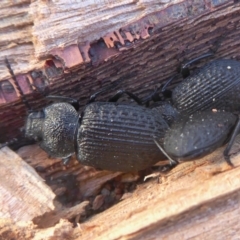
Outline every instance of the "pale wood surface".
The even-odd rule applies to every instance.
[[[15,70],[16,74],[26,73],[32,70],[42,68],[45,64],[44,59],[55,56],[59,59],[63,58],[63,62],[68,68],[82,63],[91,61],[88,51],[91,43],[103,38],[108,48],[114,47],[114,39],[123,45],[122,49],[126,49],[124,40],[131,42],[141,39],[145,39],[149,37],[148,28],[155,26],[156,30],[174,22],[193,18],[205,12],[210,12],[224,4],[228,4],[232,2],[228,0],[212,1],[207,2],[203,0],[195,1],[171,0],[144,0],[136,1],[130,0],[116,1],[94,0],[77,1],[65,0],[53,1],[37,0],[33,1],[25,0],[19,0],[15,1],[7,0],[1,1],[0,36],[0,61],[2,64],[6,55],[10,60]],[[4,65],[0,64],[0,72],[1,80],[10,77]]]
[[[40,68],[44,65],[44,61],[39,60],[40,57],[47,58],[50,53],[54,55],[55,49],[63,49],[67,46],[74,45],[84,45],[97,40],[102,37],[117,30],[130,23],[137,21],[148,14],[163,9],[169,5],[179,1],[164,0],[158,1],[153,0],[149,1],[134,1],[130,0],[118,1],[91,0],[83,1],[74,1],[68,0],[52,1],[36,0],[32,2],[28,0],[19,0],[15,1],[5,0],[1,3],[1,9],[0,11],[2,18],[0,22],[0,29],[2,33],[0,35],[0,59],[2,63],[4,55],[11,59],[16,73],[25,73],[36,68]],[[3,64],[1,64],[0,70],[1,80],[9,76]]]
[[[156,178],[151,179],[144,183],[138,185],[137,189],[132,193],[128,193],[122,197],[122,201],[105,211],[87,220],[71,231],[72,227],[65,222],[63,229],[68,228],[67,232],[75,239],[201,239],[205,238],[209,239],[236,239],[240,231],[238,218],[239,214],[240,194],[240,156],[238,153],[240,149],[240,139],[239,136],[232,150],[232,161],[235,168],[229,167],[223,159],[223,147],[202,159],[181,164],[168,174],[161,175],[159,184]],[[84,202],[71,208],[67,208],[57,207],[53,213],[46,214],[33,221],[38,225],[47,229],[42,232],[54,231],[53,225],[62,218],[69,219],[77,215],[82,213],[88,202]],[[24,158],[28,160],[31,158],[30,164],[34,166],[50,161],[46,156],[40,160],[39,155],[40,150],[38,148],[29,146],[24,148],[20,151],[25,154]],[[22,222],[22,233],[26,234],[27,232],[37,234],[39,230],[37,226],[31,227],[33,223]],[[82,182],[92,181],[94,182],[94,175],[82,171],[82,174],[89,177]],[[64,175],[72,169],[63,169],[58,173]],[[6,229],[9,220],[6,219],[1,225]],[[35,203],[31,201],[31,206],[34,207]],[[25,148],[29,148],[27,152],[23,152]],[[14,225],[16,229],[20,229],[18,225]],[[54,167],[54,162],[59,160],[51,160]],[[97,194],[93,190],[92,195]],[[108,172],[110,177],[112,172]],[[17,191],[11,195],[16,195]],[[77,187],[81,188],[81,184]],[[28,152],[29,156],[25,155]]]
[[[54,209],[53,199],[55,198],[55,194],[51,190],[44,182],[44,180],[37,174],[35,170],[24,161],[16,154],[5,147],[0,152],[0,196],[0,218],[10,219],[14,222],[23,221],[30,221],[35,217],[43,214]]]
[[[31,145],[20,148],[17,152],[20,157],[24,159],[30,165],[35,168],[41,167],[43,169],[50,169],[46,172],[41,173],[41,175],[44,179],[49,178],[55,179],[59,177],[64,174],[72,174],[76,177],[76,181],[79,182],[78,186],[80,194],[86,197],[92,196],[96,195],[102,185],[106,182],[118,176],[122,175],[122,172],[99,171],[93,168],[88,166],[84,166],[80,165],[76,159],[72,160],[73,164],[69,167],[64,167],[61,163],[61,159],[56,159],[48,158],[47,153],[40,149],[39,145]],[[64,189],[56,187],[54,190],[56,194],[60,194]],[[58,167],[52,168],[54,165]]]
[[[3,61],[5,57],[8,57],[13,63],[16,73],[22,72],[23,73],[39,67],[38,61],[34,55],[34,47],[32,39],[32,33],[33,19],[29,13],[29,8],[30,0],[18,0],[16,1],[4,0],[2,2],[1,0],[0,17],[1,15],[0,22],[0,72],[1,80],[6,78],[9,74]]]
[[[52,227],[45,229],[38,229],[36,225],[35,225],[31,222],[26,222],[20,221],[16,223],[14,223],[10,220],[0,219],[0,234],[1,240],[17,239],[20,240],[61,240],[70,239],[73,235],[73,231],[72,224],[66,220],[60,220],[60,222],[53,227]]]
[[[110,1],[101,0],[73,1],[60,0],[55,2],[37,1],[30,5],[30,10],[34,17],[33,37],[37,56],[43,56],[52,49],[68,46],[74,44],[83,44],[86,42],[92,42],[98,40],[100,36],[104,36],[115,31],[130,23],[135,22],[150,13],[158,11],[172,4],[179,2],[179,1],[162,0],[140,1],[127,0],[119,1],[110,0]],[[57,26],[61,21],[61,27]]]

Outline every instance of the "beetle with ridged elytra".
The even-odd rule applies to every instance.
[[[25,128],[27,137],[32,138],[40,142],[40,146],[51,156],[67,159],[75,153],[81,163],[103,169],[118,171],[123,171],[140,170],[150,166],[160,160],[164,159],[162,152],[169,158],[171,166],[177,165],[178,160],[187,160],[205,155],[214,150],[219,146],[226,142],[236,123],[236,117],[231,113],[219,113],[212,116],[212,112],[204,113],[199,112],[197,118],[204,118],[204,124],[197,121],[188,121],[189,115],[181,115],[175,121],[176,109],[166,102],[162,103],[160,108],[149,109],[139,106],[132,106],[128,104],[120,104],[112,102],[101,103],[97,102],[93,102],[100,92],[92,96],[81,115],[76,110],[77,101],[70,98],[51,96],[47,98],[55,100],[62,101],[48,106],[41,111],[29,113]],[[199,141],[197,145],[185,144],[196,139],[204,139],[204,136],[200,128],[206,129],[210,127],[212,123],[223,126],[220,136],[209,135],[208,141]],[[122,94],[126,93],[138,103],[143,103],[136,96],[128,92],[121,91],[109,101],[117,101]],[[167,122],[163,119],[166,108],[168,113],[166,117],[175,122],[168,131]],[[180,124],[188,122],[187,127],[198,128],[198,132],[187,128],[182,128]],[[157,147],[153,143],[152,135],[154,139],[161,151],[157,151]],[[228,119],[227,124],[221,120],[220,116],[224,115],[224,119]],[[182,136],[186,136],[184,144],[180,145]],[[229,146],[225,156],[229,163],[228,156]],[[178,144],[176,153],[176,146],[173,141]],[[212,133],[219,130],[216,128]],[[26,102],[24,96],[21,98]],[[192,119],[196,118],[194,113]],[[8,67],[11,73],[9,64]],[[164,106],[164,111],[161,107]],[[189,108],[193,109],[191,105]]]
[[[40,147],[51,156],[67,160],[74,154],[76,154],[78,161],[84,165],[92,166],[96,168],[115,171],[136,171],[144,169],[151,166],[157,162],[167,158],[159,150],[151,137],[155,135],[162,141],[168,127],[167,123],[157,109],[146,108],[138,105],[134,105],[115,102],[124,94],[128,95],[140,104],[142,101],[133,94],[126,91],[120,91],[107,102],[94,102],[96,97],[107,89],[104,89],[91,96],[89,101],[82,112],[78,112],[78,101],[72,98],[55,96],[48,96],[48,99],[59,101],[48,106],[37,112],[32,111],[16,80],[13,72],[7,60],[6,64],[25,104],[30,110],[28,114],[25,126],[25,137],[32,138],[39,142]]]
[[[218,59],[207,64],[197,71],[190,75],[174,88],[171,92],[170,106],[180,115],[174,122],[172,126],[168,129],[164,138],[164,143],[160,144],[156,137],[154,140],[162,152],[164,152],[170,161],[170,165],[165,169],[169,169],[177,165],[179,161],[186,161],[199,158],[213,151],[224,144],[230,139],[230,142],[224,152],[224,157],[228,164],[232,166],[229,155],[230,150],[236,136],[240,129],[239,117],[238,116],[240,109],[240,94],[235,94],[240,92],[240,62],[234,60],[224,59]],[[200,57],[184,65],[185,69],[192,63],[202,58]],[[163,87],[163,92],[166,91],[166,87],[173,78]],[[205,57],[212,54],[207,54],[202,56]],[[216,109],[218,111],[211,111]],[[187,69],[185,72],[189,72]]]

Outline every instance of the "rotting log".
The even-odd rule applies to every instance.
[[[120,79],[125,79],[116,87],[127,89],[141,96],[146,95],[175,73],[178,65],[184,61],[198,56],[218,46],[214,59],[221,57],[240,59],[240,4],[235,1],[197,1],[191,0],[179,1],[132,1],[99,3],[92,5],[90,0],[80,4],[70,1],[35,1],[31,3],[27,1],[4,1],[1,9],[0,34],[0,74],[0,124],[0,143],[19,134],[18,129],[23,126],[26,111],[3,63],[4,57],[7,56],[17,76],[18,81],[34,109],[40,109],[46,102],[39,93],[34,93],[35,85],[49,88],[49,93],[77,98],[83,106],[91,93]],[[53,212],[33,219],[35,224],[5,219],[0,223],[0,236],[5,238],[32,239],[51,238],[62,239],[67,236],[74,236],[74,239],[149,239],[164,238],[168,239],[211,238],[218,239],[235,237],[239,235],[238,217],[239,213],[239,155],[232,158],[236,168],[230,169],[222,159],[222,149],[200,160],[182,164],[167,175],[160,178],[161,185],[154,179],[142,184],[138,184],[137,191],[123,195],[120,203],[82,223],[75,228],[67,221],[60,220],[59,224],[52,226],[61,218],[75,218],[76,224],[79,218],[72,213],[75,209],[71,205],[63,207],[58,201],[58,208]],[[77,199],[83,201],[91,199],[91,208],[98,209],[103,202],[103,185],[116,177],[120,183],[124,179],[139,179],[139,173],[126,174],[96,171],[92,168],[82,166],[75,162],[69,167],[62,166],[58,160],[50,159],[38,147],[30,146],[19,150],[19,154],[43,177],[57,196],[61,196],[68,192],[76,193]],[[114,93],[108,92],[99,98],[105,100]],[[239,143],[233,152],[238,153]],[[82,207],[76,215],[82,214]],[[62,181],[67,176],[70,180]],[[116,190],[116,198],[120,196]],[[39,227],[47,228],[40,231]]]
[[[6,148],[3,148],[0,153],[0,174],[1,178],[0,191],[1,200],[0,209],[0,218],[10,219],[15,222],[22,221],[29,221],[36,216],[40,216],[46,212],[50,211],[54,209],[53,199],[55,198],[55,194],[51,190],[44,182],[44,180],[39,176],[35,170],[24,161],[16,154]]]
[[[232,150],[232,161],[235,168],[229,167],[223,159],[224,146],[211,154],[199,160],[182,163],[169,173],[160,176],[160,182],[155,178],[151,179],[144,183],[138,184],[137,189],[131,193],[127,193],[122,196],[122,201],[101,213],[96,215],[72,228],[72,224],[62,218],[68,219],[73,217],[79,219],[77,215],[83,213],[85,206],[89,203],[83,202],[73,207],[56,207],[55,211],[44,214],[30,221],[13,222],[13,219],[3,219],[0,223],[1,228],[0,237],[8,236],[4,239],[8,239],[13,236],[18,236],[18,239],[38,239],[37,236],[41,235],[44,239],[48,239],[48,234],[55,239],[63,239],[66,234],[74,239],[170,239],[221,239],[225,238],[232,239],[239,235],[239,220],[238,222],[240,198],[239,199],[240,187],[239,181],[240,159],[238,153],[240,149],[240,139],[239,136]],[[46,158],[39,159],[39,149],[27,147],[29,155],[28,160],[31,158],[31,165],[40,166],[50,159]],[[89,174],[87,169],[81,173],[88,177],[90,181],[94,181],[94,174]],[[70,174],[71,168],[67,168],[57,172],[63,175]],[[61,186],[60,182],[55,187],[51,186],[53,190],[57,192],[57,188]],[[54,174],[50,174],[51,178],[56,178],[56,171]],[[13,197],[18,196],[18,191],[14,191]],[[96,190],[91,196],[100,194]],[[8,202],[3,201],[2,207]],[[76,188],[81,188],[81,185],[76,185]],[[107,174],[111,176],[111,171]],[[82,182],[81,178],[78,182]]]

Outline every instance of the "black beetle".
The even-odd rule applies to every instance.
[[[160,144],[155,136],[154,140],[161,151],[167,156],[170,161],[170,165],[163,166],[168,170],[176,166],[179,162],[184,161],[194,160],[204,156],[212,152],[219,147],[227,143],[230,138],[230,141],[224,152],[225,159],[229,165],[233,166],[230,160],[229,156],[229,152],[233,142],[235,138],[239,131],[239,121],[238,117],[234,114],[228,112],[220,111],[211,111],[209,110],[201,112],[197,112],[191,115],[184,114],[180,114],[176,120],[165,134],[164,141],[163,145]]]
[[[51,156],[61,158],[67,158],[75,153],[78,159],[83,165],[87,165],[102,169],[116,171],[135,171],[144,169],[161,160],[166,159],[164,155],[160,153],[157,147],[152,140],[152,136],[155,135],[162,140],[168,127],[168,125],[157,110],[149,109],[139,106],[132,106],[127,104],[123,104],[104,102],[97,102],[87,105],[80,117],[78,113],[69,103],[53,103],[39,112],[33,112],[28,115],[25,129],[26,137],[33,138],[39,142],[42,149],[46,151]]]
[[[107,170],[122,171],[140,170],[150,166],[159,161],[164,159],[163,153],[169,158],[171,166],[177,165],[178,160],[187,160],[199,157],[212,151],[226,142],[235,124],[237,117],[230,113],[221,113],[215,114],[211,112],[199,113],[189,116],[188,111],[177,108],[181,115],[175,120],[178,113],[171,105],[166,102],[160,103],[160,106],[149,109],[139,106],[133,106],[126,104],[96,102],[87,105],[80,116],[73,106],[77,101],[69,98],[53,97],[57,100],[64,101],[50,105],[39,112],[33,112],[29,114],[26,124],[26,136],[34,139],[40,142],[41,147],[52,156],[66,159],[75,153],[80,162],[84,164]],[[209,135],[209,139],[205,142],[200,140],[198,145],[191,145],[192,141],[198,139],[203,139],[206,137],[200,129],[207,129],[218,123],[223,125],[220,135]],[[124,93],[126,93],[137,102],[142,103],[136,96],[127,92],[121,91],[110,100],[115,101]],[[153,134],[155,142],[162,151],[160,153],[154,143],[152,138]],[[221,115],[226,118],[228,122],[221,121]],[[175,122],[168,131],[168,123]],[[205,122],[199,122],[197,121],[200,116]],[[94,94],[90,101],[91,102],[95,100],[96,96]],[[218,128],[213,128],[210,132],[218,131]],[[192,109],[192,105],[187,104],[187,108]],[[184,134],[185,144],[181,141]],[[188,86],[187,92],[191,95],[190,90]],[[187,128],[181,127],[187,123]],[[164,135],[166,131],[167,133],[163,142]],[[197,95],[194,90],[192,95]],[[225,153],[226,160],[230,163]],[[172,160],[171,156],[176,159]],[[152,95],[150,99],[154,99]],[[206,81],[206,75],[204,81]]]
[[[62,101],[61,102],[52,104],[37,112],[29,111],[25,126],[25,137],[32,138],[39,142],[41,148],[47,152],[50,156],[60,158],[67,160],[75,153],[78,159],[83,165],[87,165],[102,169],[116,171],[136,171],[144,169],[151,166],[157,162],[167,158],[159,150],[153,140],[152,136],[155,135],[162,142],[168,126],[167,122],[163,119],[158,109],[151,109],[136,105],[112,102],[93,102],[101,91],[91,96],[89,103],[80,114],[76,109],[77,101],[72,98],[53,96],[49,99]],[[119,91],[110,101],[117,101],[124,92],[140,104],[140,100],[134,95],[125,91]],[[6,64],[25,103],[27,102],[18,84],[7,60]],[[27,106],[30,109],[29,103]]]
[[[234,60],[224,59],[219,59],[208,63],[200,69],[196,71],[185,79],[175,87],[172,91],[171,102],[178,112],[182,113],[183,112],[189,114],[199,111],[215,109],[228,111],[231,112],[240,112],[240,94],[236,94],[240,92],[240,62]],[[164,85],[164,89],[166,88]]]
[[[155,137],[154,141],[163,153],[164,152],[170,161],[170,166],[165,169],[173,168],[179,161],[183,161],[195,159],[205,155],[213,151],[217,148],[225,143],[230,139],[230,141],[224,153],[224,157],[228,164],[232,166],[229,156],[229,152],[235,138],[239,131],[239,122],[238,117],[232,113],[239,113],[240,109],[240,94],[236,95],[240,90],[240,62],[226,59],[219,59],[209,63],[185,79],[172,90],[171,95],[170,104],[178,117],[174,117],[174,122],[167,132],[162,146]],[[198,58],[187,63],[182,71],[188,74],[189,70],[186,68],[192,63],[213,54],[206,54]],[[166,87],[173,78],[171,78],[164,86],[162,92],[166,92]],[[216,113],[210,110],[217,109]],[[229,112],[223,112],[218,110],[224,110]],[[169,94],[169,89],[166,94]]]

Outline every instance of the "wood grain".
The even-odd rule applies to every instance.
[[[14,222],[23,221],[30,221],[35,217],[43,214],[54,209],[53,199],[55,198],[55,194],[51,190],[44,182],[44,181],[36,172],[36,171],[25,162],[16,154],[6,147],[0,150],[0,174],[1,178],[0,191],[1,201],[0,208],[0,218],[5,219],[10,219]]]
[[[138,184],[137,188],[133,193],[124,195],[119,203],[99,214],[94,216],[81,224],[71,232],[66,221],[67,232],[75,239],[177,239],[196,239],[209,238],[220,239],[225,238],[234,239],[239,233],[239,226],[238,222],[240,198],[239,194],[240,182],[240,138],[238,137],[231,152],[234,168],[229,167],[223,159],[223,153],[224,147],[220,148],[211,154],[199,160],[183,163],[178,166],[172,171],[166,174],[160,175],[160,184],[156,178]],[[45,227],[47,232],[53,230],[52,225],[60,220],[60,218],[71,218],[82,212],[87,203],[87,201],[73,207],[59,207],[55,209],[55,213],[45,214],[33,221],[39,226]],[[27,152],[20,151],[25,154],[24,158],[31,164],[36,167],[49,160],[46,158],[39,159],[39,148],[29,146]],[[85,177],[80,176],[79,182],[86,183],[91,179],[94,183],[94,175],[85,172]],[[25,235],[29,230],[31,223],[25,222],[26,226],[22,231]],[[57,175],[65,175],[71,169],[62,169]],[[36,233],[40,230],[35,226],[31,233]],[[48,178],[55,178],[57,173],[53,172],[53,175],[48,175]],[[36,203],[27,201],[33,208]],[[47,166],[54,169],[54,163]],[[16,183],[12,183],[11,188],[14,188]],[[6,227],[7,219],[2,226]],[[80,183],[76,188],[82,188]],[[90,190],[85,187],[87,193]],[[108,179],[104,176],[103,181]],[[14,229],[19,227],[16,224]],[[11,195],[16,195],[17,191]],[[87,175],[90,179],[86,180]],[[92,194],[96,194],[93,190]],[[59,225],[55,225],[56,229]],[[64,234],[63,230],[60,234]]]

